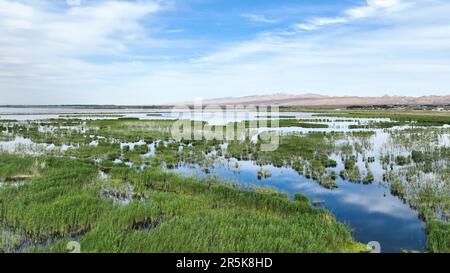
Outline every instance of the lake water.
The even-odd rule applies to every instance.
[[[288,168],[280,168],[272,166],[262,166],[266,170],[270,170],[271,177],[261,180],[257,179],[257,172],[261,168],[250,161],[239,161],[239,170],[236,170],[234,165],[230,168],[226,166],[209,169],[209,175],[216,174],[219,178],[242,182],[243,186],[255,185],[272,188],[288,193],[292,198],[295,193],[301,193],[309,197],[312,202],[320,203],[319,207],[322,207],[332,212],[340,222],[347,224],[351,229],[356,240],[362,243],[377,241],[381,244],[383,252],[399,252],[403,250],[425,250],[426,244],[426,236],[424,230],[424,224],[418,217],[417,213],[399,199],[391,194],[388,186],[377,183],[367,185],[352,183],[337,177],[338,189],[330,190],[324,188],[314,181],[298,174],[295,170]],[[182,166],[175,171],[188,175],[195,175],[202,178],[206,175],[199,166]]]

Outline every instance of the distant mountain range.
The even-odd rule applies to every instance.
[[[316,94],[304,94],[300,95],[280,94],[274,94],[272,95],[263,95],[240,97],[232,97],[213,99],[203,101],[203,105],[224,105],[245,104],[243,105],[253,104],[257,105],[264,104],[274,104],[282,106],[337,106],[341,105],[345,106],[352,105],[450,105],[450,95],[446,96],[424,96],[420,97],[394,96],[367,97],[349,96],[327,96]]]

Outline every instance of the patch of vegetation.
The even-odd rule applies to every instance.
[[[349,129],[381,129],[390,128],[403,125],[402,123],[396,122],[372,122],[372,123],[356,125],[349,125]]]
[[[400,166],[402,166],[406,165],[410,163],[410,161],[409,157],[407,157],[399,155],[395,159],[396,164]]]
[[[298,193],[296,193],[294,197],[295,201],[306,203],[309,203],[310,201],[308,197],[302,194]]]
[[[373,183],[374,179],[373,173],[370,171],[369,170],[366,176],[363,180],[364,185],[365,184],[369,184]]]
[[[303,120],[291,119],[285,119],[281,118],[277,120],[270,119],[266,120],[258,120],[250,121],[248,120],[237,123],[235,123],[235,127],[239,124],[240,124],[246,128],[251,128],[278,127],[282,128],[283,127],[292,127],[309,128],[313,128],[320,129],[329,128],[328,124],[323,123],[323,124],[319,123],[305,122]]]
[[[315,114],[315,116],[322,117],[333,117],[356,118],[388,118],[394,121],[402,123],[406,123],[417,126],[435,126],[450,125],[450,116],[441,114],[417,113],[407,113],[387,111],[380,112],[368,111],[361,111],[357,112],[351,111],[345,112],[338,112],[331,113]]]
[[[398,179],[397,179],[390,181],[390,190],[392,194],[404,200],[406,196],[406,188],[402,181]]]
[[[244,191],[215,180],[199,180],[165,172],[158,168],[147,168],[141,171],[118,165],[110,168],[109,177],[111,183],[131,183],[134,187],[134,193],[149,197],[142,201],[131,201],[127,204],[115,204],[112,200],[101,195],[103,184],[97,177],[98,170],[93,161],[66,158],[30,157],[27,169],[36,161],[45,162],[45,166],[38,177],[33,178],[31,182],[21,186],[0,188],[0,219],[2,224],[18,234],[24,234],[26,244],[16,243],[14,251],[53,252],[66,252],[65,244],[75,236],[80,240],[84,252],[338,252],[363,250],[364,246],[353,242],[350,233],[345,226],[336,222],[335,218],[326,211],[312,208],[305,202],[293,202],[279,194]],[[4,165],[11,165],[22,157],[1,154]],[[11,245],[2,245],[3,249],[10,249]],[[22,167],[9,172],[22,171]]]

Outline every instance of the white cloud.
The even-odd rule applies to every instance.
[[[120,1],[108,1],[84,2],[80,5],[72,5],[64,7],[56,8],[53,1],[14,1],[0,0],[0,104],[9,97],[24,98],[23,94],[28,92],[57,95],[62,97],[70,88],[65,87],[81,87],[80,97],[86,97],[84,90],[90,89],[95,84],[99,84],[109,78],[120,78],[125,74],[122,69],[131,67],[130,71],[136,72],[131,63],[119,67],[113,64],[103,65],[87,61],[86,58],[96,57],[115,58],[127,54],[131,46],[136,43],[149,43],[149,39],[139,21],[143,18],[159,11],[162,7],[154,1],[140,1],[136,2]],[[44,96],[50,99],[52,95]]]
[[[176,29],[168,29],[164,32],[169,33],[179,33],[184,32],[184,29],[178,28]]]
[[[278,20],[266,18],[266,17],[262,15],[252,14],[242,14],[241,16],[253,22],[260,23],[267,23],[271,24],[279,22],[278,21]]]
[[[412,219],[416,215],[412,214],[412,213],[410,208],[399,200],[392,198],[388,198],[380,199],[379,196],[362,195],[350,193],[340,192],[342,195],[342,201],[355,206],[362,207],[370,212],[383,214],[401,219]]]
[[[378,8],[390,8],[400,4],[400,0],[367,0],[368,6],[370,6]]]
[[[77,6],[81,5],[81,0],[66,0],[67,5],[72,6]]]
[[[410,5],[403,2],[405,0],[367,0],[365,5],[351,8],[348,9],[343,12],[342,15],[335,17],[318,17],[310,19],[306,22],[297,24],[296,27],[297,29],[307,31],[315,30],[322,26],[337,24],[349,23],[355,20],[362,19],[369,17],[380,15],[391,12],[397,12],[404,9]]]
[[[301,23],[298,24],[297,23],[295,27],[300,30],[309,31],[315,30],[319,27],[313,24]]]
[[[8,1],[0,0],[0,57],[11,56],[32,66],[42,61],[44,57],[51,58],[60,58],[64,61],[69,58],[99,54],[114,54],[126,51],[129,44],[144,37],[143,30],[137,21],[145,16],[157,12],[160,7],[153,2],[138,2],[108,1],[93,5],[73,6],[67,9],[55,10],[50,7],[51,3],[43,2],[34,5]]]
[[[322,26],[330,25],[335,24],[347,23],[350,19],[343,17],[318,17],[310,20],[306,23],[301,23],[296,25],[296,28],[307,31],[315,30]]]

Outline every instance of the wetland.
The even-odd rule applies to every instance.
[[[210,115],[189,115],[190,121],[215,131],[228,125],[245,127],[247,134],[236,140],[179,140],[172,137],[171,128],[183,116],[168,109],[137,110],[133,109],[108,110],[8,109],[0,109],[0,252],[67,252],[66,246],[69,241],[79,241],[83,252],[367,252],[367,242],[379,241],[383,252],[450,252],[450,115],[445,113],[401,113],[366,111],[325,111],[303,112],[293,109],[275,117],[255,113],[234,113],[230,116]],[[277,150],[264,152],[262,134],[276,131],[280,139]]]

